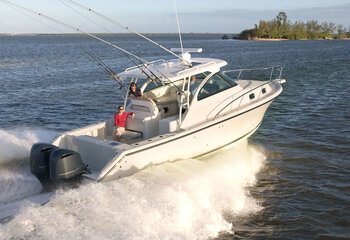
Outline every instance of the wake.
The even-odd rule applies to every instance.
[[[0,150],[0,219],[4,218],[12,213],[10,205],[13,205],[13,202],[33,196],[37,195],[42,189],[40,182],[30,173],[29,164],[29,155],[30,149],[33,143],[41,141],[50,141],[56,134],[55,132],[39,129],[18,128],[8,130],[0,129],[0,137],[1,141]],[[18,210],[17,204],[14,208]]]
[[[57,133],[47,130],[39,129],[17,128],[8,130],[0,129],[0,137],[1,141],[0,150],[0,164],[13,162],[17,160],[21,160],[29,156],[29,152],[32,145],[37,142],[42,141],[50,141]]]
[[[2,210],[6,208],[13,199],[21,199],[19,206],[11,206],[17,210],[14,218],[2,223],[0,227],[0,236],[7,238],[44,239],[53,238],[66,239],[71,238],[98,239],[206,239],[216,237],[222,232],[233,233],[232,219],[228,219],[224,216],[238,217],[256,213],[262,209],[255,199],[251,197],[247,188],[256,184],[256,175],[264,164],[266,157],[261,150],[244,142],[232,149],[222,151],[204,159],[188,159],[172,163],[166,163],[159,166],[151,167],[127,178],[102,184],[86,182],[77,189],[65,190],[57,190],[51,197],[51,201],[43,206],[35,202],[35,198],[41,190],[40,184],[30,173],[28,165],[17,172],[12,169],[7,170],[7,178],[12,178],[11,186],[5,189],[11,197],[1,197]],[[11,136],[19,139],[14,141],[15,146],[9,145],[15,150],[19,146],[18,156],[29,154],[28,146],[38,138],[34,130],[35,137],[31,138],[31,133],[24,134],[24,142],[15,134]],[[1,177],[0,186],[4,186],[4,182],[8,181]],[[10,177],[11,173],[17,175],[16,177]]]

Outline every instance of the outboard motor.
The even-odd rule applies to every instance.
[[[56,185],[62,183],[75,183],[80,182],[81,178],[82,178],[82,174],[86,172],[86,165],[83,164],[80,154],[74,151],[66,149],[56,149],[51,152],[49,162],[50,178]]]
[[[70,187],[74,187],[81,182],[82,174],[87,172],[87,165],[83,164],[80,154],[74,151],[66,149],[61,149],[52,144],[44,143],[37,143],[32,146],[30,154],[30,167],[31,171],[39,180],[42,183],[44,192],[54,190],[57,186],[63,187],[67,186]]]
[[[48,180],[50,172],[49,167],[49,159],[52,151],[56,149],[58,149],[59,148],[51,144],[45,143],[37,143],[32,146],[30,153],[30,167],[32,174],[34,174],[39,180],[39,181],[43,184]]]

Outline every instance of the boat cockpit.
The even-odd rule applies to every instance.
[[[147,139],[163,134],[179,131],[181,130],[181,124],[185,119],[192,106],[221,92],[239,86],[236,82],[224,74],[218,71],[213,72],[209,71],[203,72],[193,72],[182,77],[172,78],[166,78],[154,79],[142,77],[134,77],[124,78],[123,81],[129,84],[136,83],[137,88],[143,92],[143,97],[134,97],[129,94],[130,89],[127,90],[124,104],[126,111],[134,112],[136,116],[132,119],[128,117],[127,124],[127,130],[132,132],[132,136],[139,132],[138,138]],[[195,124],[196,120],[192,118],[192,123]],[[222,98],[219,98],[215,101],[222,101]],[[210,111],[204,109],[201,111]]]

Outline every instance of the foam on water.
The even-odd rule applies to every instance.
[[[27,205],[23,204],[18,214],[8,222],[0,225],[0,238],[29,239],[75,239],[80,238],[91,239],[206,239],[217,236],[221,232],[234,232],[232,225],[224,216],[242,216],[258,212],[261,208],[257,202],[249,194],[247,187],[253,185],[256,181],[255,176],[264,163],[265,155],[255,147],[244,143],[234,148],[200,160],[189,159],[171,163],[167,163],[147,169],[127,178],[107,183],[86,183],[77,189],[67,190],[58,190],[49,203],[43,206],[31,203]]]
[[[19,128],[8,130],[0,129],[0,137],[1,141],[0,150],[0,208],[2,215],[3,211],[2,207],[7,204],[20,199],[39,193],[42,189],[41,185],[37,179],[30,173],[29,164],[29,160],[28,158],[30,149],[33,144],[40,141],[49,141],[57,134],[49,130],[36,129]]]
[[[0,129],[0,137],[1,141],[0,150],[0,163],[12,161],[22,159],[28,157],[31,146],[35,143],[41,141],[50,141],[57,133],[47,130],[39,129],[17,128],[8,130]]]

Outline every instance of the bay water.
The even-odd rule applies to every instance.
[[[58,133],[100,121],[112,117],[117,107],[123,100],[123,94],[117,86],[89,56],[88,51],[96,55],[117,73],[134,64],[128,57],[115,49],[83,35],[72,34],[68,35],[36,35],[0,36],[0,235],[1,239],[221,239],[350,239],[350,109],[350,41],[345,40],[323,41],[287,41],[273,42],[222,40],[220,34],[184,34],[184,47],[203,47],[203,53],[193,55],[225,59],[228,63],[228,69],[280,66],[284,67],[283,77],[287,79],[283,93],[270,106],[258,131],[245,142],[230,149],[225,149],[202,159],[187,159],[150,168],[124,179],[107,183],[86,183],[77,189],[59,190],[50,195],[50,202],[41,206],[42,186],[30,172],[28,158],[31,145],[39,141],[49,141]],[[108,34],[100,37],[148,60],[168,59],[170,54],[136,37],[128,34]],[[154,34],[149,37],[168,48],[180,46],[176,34]]]

